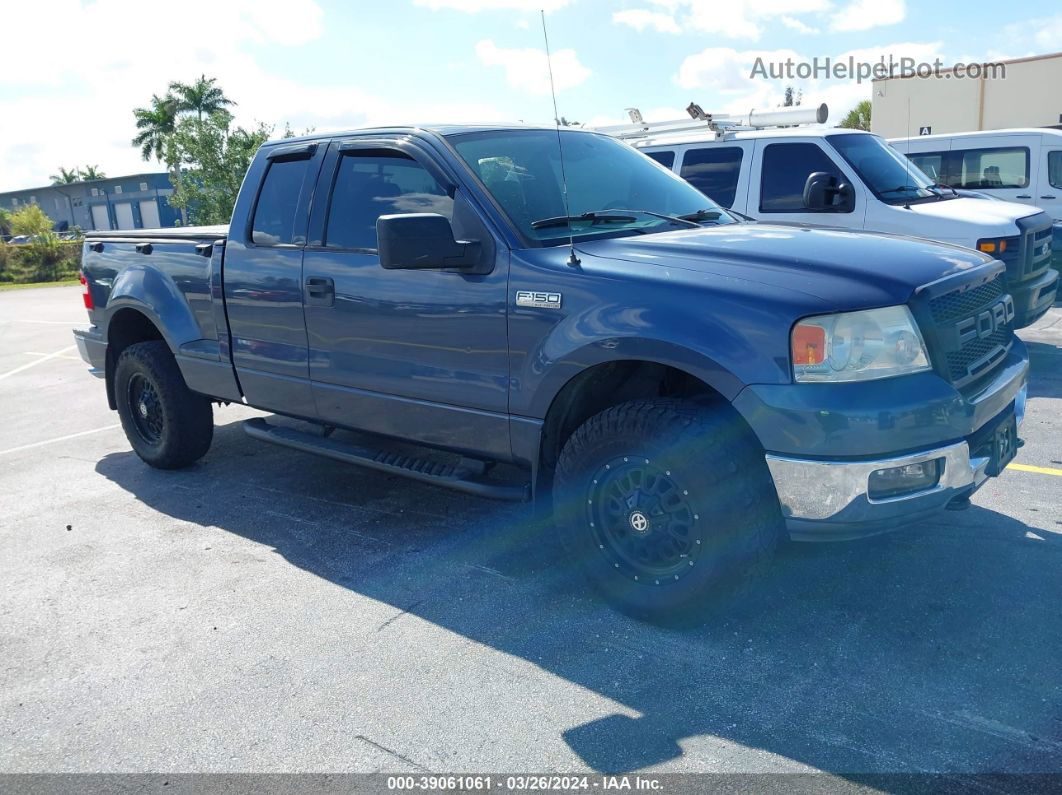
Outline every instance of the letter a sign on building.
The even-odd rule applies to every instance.
[[[921,126],[919,129],[919,136],[927,136],[932,134],[932,126]]]

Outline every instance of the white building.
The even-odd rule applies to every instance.
[[[959,77],[954,68],[941,72],[939,76],[882,78],[873,82],[872,131],[887,138],[1023,127],[1062,127],[1062,52],[998,62],[1003,68],[988,66],[979,77]]]

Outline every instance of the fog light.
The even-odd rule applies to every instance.
[[[870,499],[884,499],[923,491],[935,487],[939,482],[943,468],[944,458],[939,458],[928,461],[876,470],[869,475],[868,492]]]

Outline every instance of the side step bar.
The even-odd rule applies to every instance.
[[[529,500],[530,489],[527,484],[492,483],[479,479],[485,474],[486,465],[481,461],[463,458],[457,466],[427,460],[319,436],[290,428],[271,425],[261,418],[253,418],[243,421],[244,432],[256,439],[389,473],[487,498],[517,502]]]

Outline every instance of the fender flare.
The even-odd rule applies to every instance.
[[[106,307],[106,332],[109,339],[111,319],[121,310],[130,309],[138,311],[154,324],[175,355],[182,344],[201,338],[201,333],[185,297],[173,281],[154,268],[135,265],[123,269],[115,278]]]

